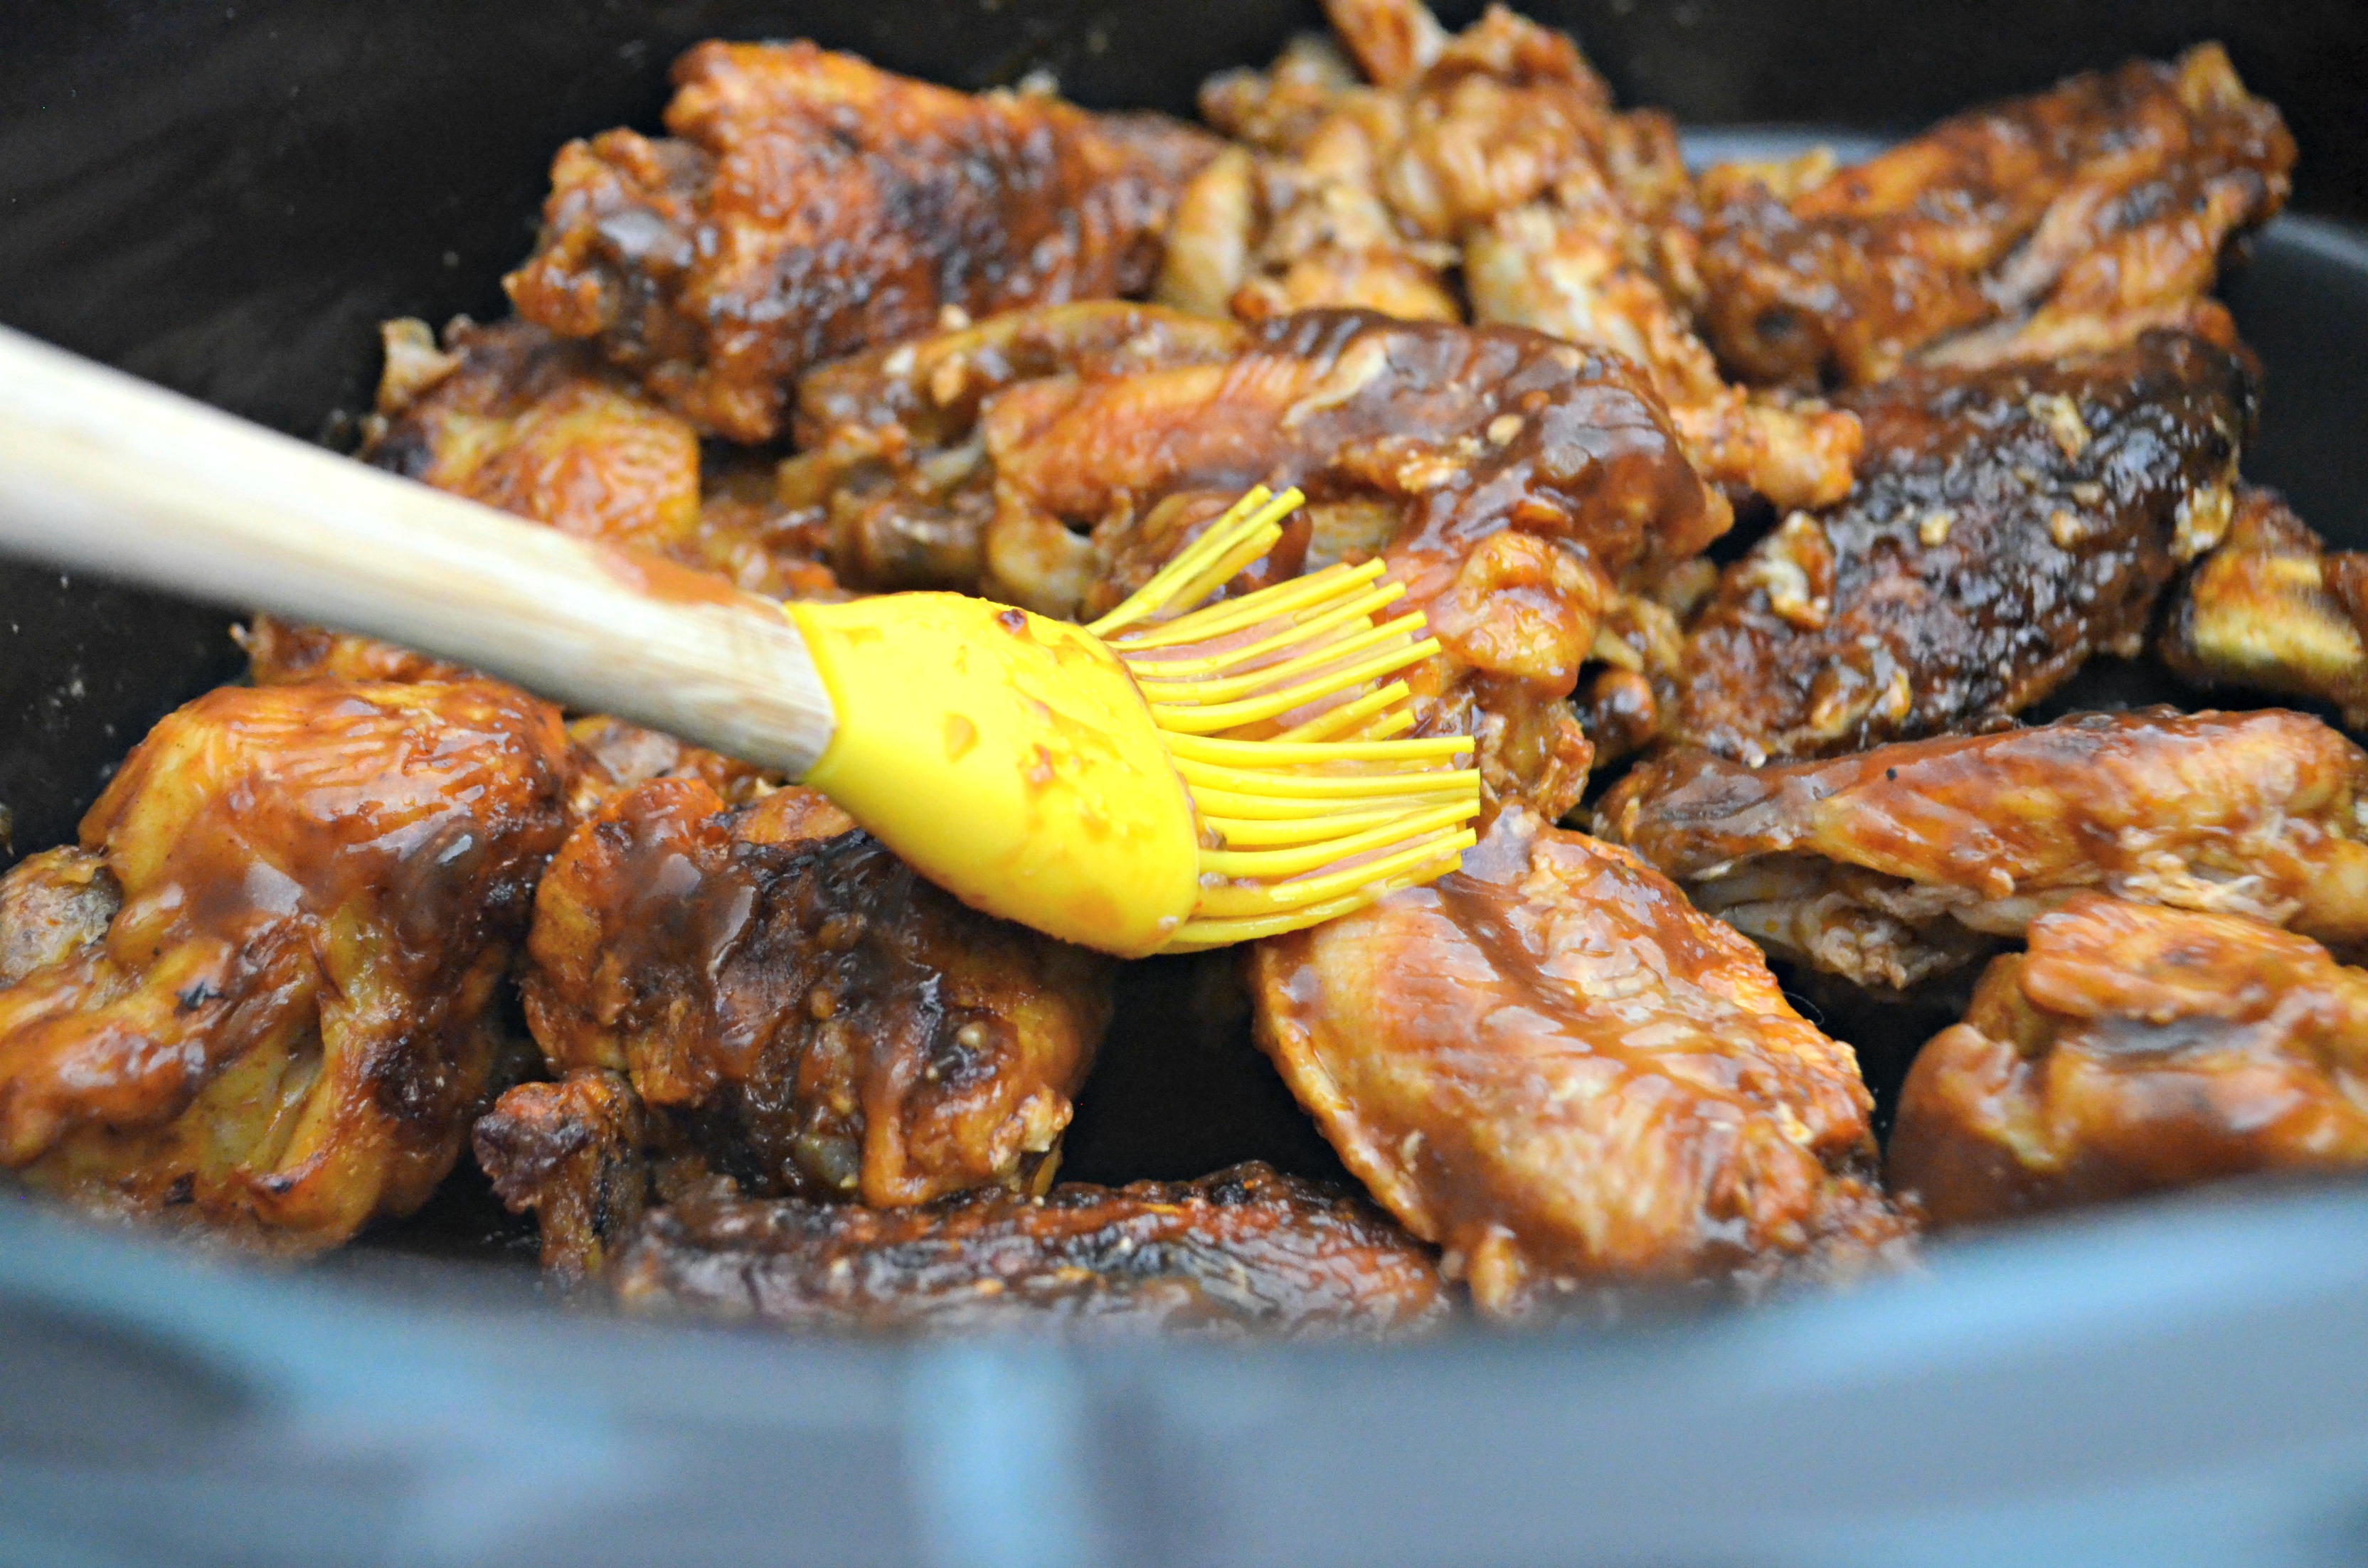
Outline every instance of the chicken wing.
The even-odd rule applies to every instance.
[[[2214,545],[2230,519],[2235,461],[2255,411],[2255,380],[2241,354],[2184,334],[2162,333],[2093,359],[1975,372],[1917,370],[1849,398],[1868,431],[1859,485],[1847,503],[1821,514],[1795,513],[1724,574],[1713,600],[1691,626],[1666,734],[1749,762],[1825,755],[1997,722],[2048,695],[2099,649],[2127,656],[2139,651],[2155,600],[2177,566]]]
[[[856,557],[896,554],[865,540],[956,538],[979,519],[985,592],[1050,614],[1091,616],[1116,605],[1252,483],[1297,484],[1310,495],[1308,532],[1291,536],[1246,586],[1337,560],[1384,556],[1446,648],[1411,676],[1431,731],[1477,733],[1491,793],[1566,811],[1583,782],[1589,754],[1566,701],[1610,606],[1699,551],[1729,524],[1731,509],[1691,472],[1659,402],[1626,365],[1528,332],[1399,323],[1362,312],[1309,312],[1246,327],[1146,307],[1091,303],[1010,316],[814,372],[801,392],[801,430],[814,432],[813,451],[785,464],[784,488],[820,496]]]
[[[1859,428],[1849,414],[1787,398],[1748,395],[1725,384],[1692,325],[1691,189],[1672,121],[1653,110],[1622,113],[1570,39],[1495,6],[1465,32],[1450,38],[1418,0],[1334,0],[1332,22],[1374,84],[1359,87],[1320,66],[1326,56],[1298,45],[1265,77],[1230,73],[1203,90],[1204,108],[1217,123],[1249,132],[1264,150],[1235,149],[1204,169],[1184,195],[1157,297],[1183,308],[1260,319],[1315,306],[1358,306],[1408,319],[1461,320],[1451,275],[1459,263],[1473,321],[1528,326],[1588,347],[1619,352],[1642,367],[1669,407],[1691,459],[1713,482],[1790,506],[1830,503],[1848,492]]]
[[[337,1244],[372,1219],[414,1210],[452,1166],[470,1122],[517,1054],[494,1017],[494,994],[525,931],[535,879],[561,840],[569,756],[556,711],[508,689],[485,684],[329,684],[215,690],[165,719],[131,756],[83,823],[80,846],[32,857],[0,880],[0,1159],[30,1184],[97,1211],[179,1221],[266,1249],[302,1252]]]
[[[973,912],[915,874],[819,795],[788,788],[731,811],[701,778],[676,776],[615,797],[569,836],[539,891],[523,987],[529,1026],[555,1074],[595,1068],[623,1074],[650,1113],[661,1151],[693,1153],[756,1196],[791,1195],[902,1206],[985,1185],[1024,1187],[1046,1170],[1109,1015],[1112,966],[1099,957]]]
[[[2177,596],[2159,643],[2166,663],[2187,682],[2206,690],[2234,688],[2321,699],[2340,708],[2348,727],[2368,730],[2368,651],[2364,651],[2362,627],[2368,627],[2368,554],[2353,551],[2330,552],[2274,491],[2248,487],[2239,490],[2234,516],[2223,542],[2194,566]]]
[[[1969,369],[2075,350],[2090,353],[2130,343],[2146,328],[2194,324],[2219,313],[2204,300],[2230,242],[2270,218],[2284,204],[2295,148],[2273,106],[2248,95],[2219,45],[2204,44],[2170,65],[2139,60],[2114,71],[2077,76],[2043,94],[1967,112],[1873,159],[1779,195],[1750,169],[1705,175],[1706,235],[1701,256],[1707,328],[1724,363],[1751,381],[1807,387],[1879,381],[1920,357]]]
[[[995,93],[974,97],[879,71],[860,59],[804,43],[743,45],[705,42],[676,62],[666,140],[620,130],[566,145],[556,158],[537,253],[505,283],[520,314],[568,338],[597,339],[609,359],[634,370],[666,405],[702,428],[742,442],[767,442],[779,432],[794,377],[809,365],[928,330],[947,305],[974,313],[1141,291],[1151,285],[1177,192],[1220,145],[1204,132],[1154,116],[1092,115],[1049,97]]]
[[[1701,751],[1680,751],[1642,763],[1599,804],[1595,831],[1631,847],[1684,887],[1691,900],[1779,954],[1871,987],[1902,989],[1973,961],[2084,888],[2128,900],[2252,916],[2350,949],[2368,940],[2368,756],[2317,720],[2285,711],[2184,714],[2160,708],[2141,713],[2088,715],[2033,729],[1891,744],[1832,760],[1772,765],[1756,771]]]
[[[995,468],[980,431],[981,409],[994,395],[1023,382],[1052,378],[1109,378],[1156,369],[1224,363],[1241,352],[1247,339],[1238,326],[1151,307],[1098,301],[1012,312],[899,346],[848,358],[809,371],[798,384],[794,429],[799,453],[780,465],[780,489],[784,497],[826,519],[832,565],[849,585],[874,591],[922,588],[978,592],[988,578],[986,530],[996,510]],[[1057,597],[1043,579],[1076,583],[1084,549],[1064,540],[1042,564],[1006,561],[1005,594],[1042,602]]]
[[[1794,1014],[1749,942],[1687,905],[1675,887],[1626,852],[1507,811],[1454,875],[1314,929],[1258,943],[1250,960],[1258,1039],[1347,1165],[1414,1233],[1445,1247],[1445,1272],[1469,1280],[1476,1305],[1494,1317],[1518,1317],[1582,1288],[1767,1276],[1792,1264],[1849,1269],[1904,1242],[1906,1229],[1872,1181],[1871,1102],[1851,1053]]]
[[[640,1313],[688,1312],[798,1328],[940,1333],[1046,1327],[1135,1334],[1180,1333],[1216,1337],[1397,1337],[1438,1328],[1452,1310],[1430,1254],[1361,1199],[1252,1163],[1189,1183],[1138,1182],[1117,1189],[1068,1183],[1035,1199],[1002,1190],[972,1193],[927,1208],[882,1210],[789,1199],[752,1202],[712,1183],[646,1216],[619,1256],[610,1278],[620,1301]]]
[[[462,318],[448,329],[443,346],[416,320],[384,324],[385,369],[362,455],[380,466],[586,540],[653,551],[691,568],[717,573],[755,592],[792,598],[836,596],[818,517],[800,514],[777,498],[771,464],[705,461],[690,427],[639,393],[621,374],[602,366],[589,349],[516,321],[481,329]],[[449,681],[471,678],[471,671],[383,642],[257,615],[239,632],[256,685],[282,685],[318,680]],[[579,749],[578,804],[658,776],[695,772],[734,799],[780,781],[778,777],[601,717],[571,726]]]
[[[2368,973],[2340,965],[2315,941],[2247,918],[2129,903],[2089,893],[2032,923],[2029,951],[1992,960],[1965,1020],[1930,1041],[1910,1069],[1888,1155],[1892,1178],[1938,1226],[1978,1222],[2257,1173],[2368,1170],[2368,1108],[2360,1087],[2368,1066]]]

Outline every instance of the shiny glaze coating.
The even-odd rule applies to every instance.
[[[2368,1105],[2360,1087],[2368,1063],[2368,973],[2340,965],[2315,941],[2243,917],[2157,908],[2086,893],[2031,926],[2029,952],[1996,959],[1984,974],[1966,1020],[1929,1042],[1910,1071],[1888,1154],[1891,1178],[1939,1226],[1976,1222],[2265,1172],[2356,1172],[2368,1168]]]
[[[916,573],[984,571],[980,590],[1054,615],[1091,615],[1114,606],[1252,483],[1300,486],[1310,496],[1305,527],[1247,574],[1245,586],[1336,561],[1383,556],[1446,649],[1411,676],[1432,729],[1478,734],[1488,789],[1559,814],[1577,798],[1590,754],[1565,701],[1622,591],[1696,555],[1728,525],[1731,509],[1691,469],[1668,415],[1644,379],[1623,362],[1522,330],[1395,322],[1368,312],[1315,311],[1245,326],[1147,307],[1095,302],[1010,315],[812,372],[801,389],[800,429],[814,445],[784,466],[784,486],[829,509],[848,562],[911,556],[906,542],[980,540],[937,553],[924,546]]]
[[[540,889],[523,988],[529,1024],[554,1073],[596,1067],[624,1074],[658,1121],[667,1149],[698,1153],[756,1196],[794,1195],[888,1205],[917,1203],[977,1186],[1025,1186],[1054,1148],[1109,1016],[1111,965],[1093,955],[974,913],[925,881],[815,793],[787,788],[731,812],[701,778],[675,776],[620,794],[570,835]]]
[[[2174,567],[2214,543],[2229,517],[2233,467],[2254,415],[2254,380],[2240,354],[2183,334],[2157,333],[2131,347],[2086,360],[1976,372],[1914,371],[1848,399],[1867,427],[1858,487],[1847,502],[1822,514],[1795,514],[1724,573],[1715,595],[1691,629],[1674,716],[1664,733],[1747,761],[1827,755],[1993,722],[2045,697],[2099,650],[2134,655]]]
[[[996,510],[995,468],[977,432],[981,409],[996,392],[1047,377],[1104,377],[1182,365],[1222,363],[1241,351],[1240,328],[1158,308],[1111,301],[1087,301],[1001,313],[983,323],[839,359],[809,371],[798,381],[794,429],[799,452],[780,467],[780,492],[826,522],[832,565],[847,584],[864,590],[933,589],[977,593],[987,576],[986,531]],[[1024,597],[1025,581],[1008,586],[1007,597]]]
[[[1800,1265],[1846,1270],[1893,1248],[1906,1232],[1872,1180],[1871,1101],[1849,1048],[1827,1039],[1789,1007],[1756,949],[1726,926],[1691,909],[1675,887],[1627,852],[1507,811],[1457,873],[1312,930],[1258,943],[1249,962],[1258,1040],[1347,1165],[1412,1232],[1446,1248],[1445,1271],[1469,1280],[1476,1306],[1501,1319],[1543,1310],[1561,1293],[1595,1287],[1760,1278]]]
[[[2174,602],[2158,643],[2164,660],[2184,681],[2206,690],[2237,689],[2315,699],[2336,705],[2354,731],[2368,727],[2368,552],[2330,551],[2273,490],[2240,488],[2233,518],[2224,540],[2188,574]]]
[[[1698,553],[1730,520],[1727,506],[1693,473],[1657,397],[1625,362],[1521,330],[1394,322],[1364,312],[1315,311],[1257,324],[1244,351],[1229,363],[1026,384],[991,402],[983,423],[1000,492],[989,553],[1004,540],[1066,536],[1073,523],[1095,523],[1094,550],[1117,560],[1136,518],[1157,519],[1152,498],[1235,495],[1254,483],[1302,487],[1318,512],[1363,505],[1396,520],[1380,551],[1444,650],[1409,676],[1429,732],[1475,733],[1491,798],[1530,800],[1553,815],[1569,808],[1583,781],[1589,754],[1565,703],[1619,589]]]
[[[1203,132],[1152,116],[1095,116],[1049,97],[995,93],[973,97],[879,71],[860,59],[804,43],[699,45],[677,62],[664,141],[620,130],[566,145],[556,158],[539,250],[506,284],[520,314],[570,338],[598,338],[608,358],[636,371],[666,404],[704,429],[747,443],[777,435],[793,379],[808,365],[928,330],[948,305],[974,313],[1140,291],[1150,285],[1177,188],[1217,147]]]
[[[28,859],[0,882],[0,1158],[32,1185],[98,1211],[180,1221],[269,1250],[305,1251],[340,1244],[374,1217],[410,1212],[452,1166],[469,1123],[518,1053],[495,1022],[495,992],[527,926],[534,881],[561,839],[570,756],[554,710],[491,684],[324,684],[216,690],[165,718],[132,755],[83,824],[81,846]]]
[[[2141,902],[2251,915],[2351,949],[2368,941],[2368,755],[2317,720],[2286,711],[2189,714],[2161,710],[2085,716],[2009,733],[1895,744],[1828,760],[1770,765],[1756,771],[1702,751],[1679,751],[1643,762],[1598,805],[1595,831],[1631,847],[1680,883],[1693,901],[1782,955],[1868,985],[1900,989],[1974,960],[2085,887]]]
[[[1967,367],[2126,344],[2146,327],[2194,324],[2226,245],[2283,206],[2295,149],[2274,107],[2248,96],[2219,46],[2206,43],[2170,64],[2142,61],[2067,80],[2048,92],[1965,112],[1866,163],[1776,192],[1752,170],[1712,171],[1703,181],[1708,223],[1701,259],[1708,331],[1724,362],[1749,381],[1806,386],[1875,382],[1924,352]]]
[[[884,1211],[791,1200],[746,1201],[718,1184],[690,1190],[646,1217],[620,1254],[609,1280],[629,1310],[751,1319],[789,1328],[941,1333],[1051,1327],[1087,1332],[1277,1337],[1401,1336],[1440,1327],[1452,1309],[1430,1254],[1360,1198],[1249,1163],[1190,1183],[1138,1182],[1117,1189],[1069,1183],[1036,1199],[1001,1190],[973,1193],[928,1207]]]

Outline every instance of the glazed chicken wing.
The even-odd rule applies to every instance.
[[[1219,145],[1204,133],[1155,116],[1092,115],[1048,97],[994,93],[974,97],[879,71],[859,59],[803,43],[699,46],[677,62],[666,140],[620,130],[566,146],[556,160],[538,251],[506,284],[521,315],[567,338],[597,339],[608,358],[634,370],[666,405],[703,428],[744,443],[776,436],[795,376],[809,365],[929,329],[947,305],[975,313],[1142,291],[1151,284],[1177,191]]]
[[[996,507],[996,470],[980,428],[982,409],[994,395],[1023,382],[1047,379],[1102,379],[1156,369],[1225,363],[1242,351],[1246,336],[1236,325],[1150,307],[1099,301],[1008,312],[979,324],[819,367],[798,382],[794,426],[799,453],[780,467],[780,493],[826,519],[833,566],[852,586],[877,591],[919,588],[977,592],[988,582],[987,531]],[[1007,548],[1004,565],[1010,580],[994,585],[1011,597],[1044,601],[1059,596],[1043,579],[1058,578],[1073,601],[1082,548],[1064,539],[1045,562],[1022,562]]]
[[[2287,711],[2188,714],[2159,710],[2085,716],[2031,730],[1896,744],[1830,760],[1772,765],[1756,771],[1702,751],[1679,751],[1640,764],[1598,807],[1596,832],[1630,846],[1681,884],[1694,903],[1783,956],[1872,987],[1901,989],[1973,961],[2084,888],[2129,900],[2254,916],[2351,949],[2368,940],[2368,756],[2318,721]]]
[[[373,1218],[414,1210],[451,1167],[471,1121],[515,1054],[492,1015],[495,991],[525,932],[535,880],[561,839],[569,750],[555,710],[491,684],[322,685],[217,690],[165,718],[132,755],[82,824],[81,845],[31,857],[0,881],[0,1159],[31,1184],[98,1211],[183,1221],[268,1250],[306,1251],[338,1244]]]
[[[1299,45],[1264,76],[1236,73],[1213,80],[1202,96],[1210,118],[1264,147],[1231,151],[1202,171],[1182,198],[1158,296],[1183,308],[1259,319],[1317,306],[1358,306],[1408,319],[1461,320],[1450,271],[1459,264],[1473,321],[1528,326],[1589,347],[1614,350],[1642,367],[1670,409],[1690,456],[1712,481],[1788,506],[1830,503],[1848,492],[1859,428],[1849,414],[1728,387],[1692,326],[1691,188],[1671,120],[1651,110],[1622,113],[1570,39],[1495,6],[1467,31],[1450,38],[1418,0],[1334,0],[1332,22],[1374,85],[1361,87],[1321,68],[1322,54]]]
[[[1494,1317],[1518,1317],[1582,1288],[1765,1275],[1799,1262],[1847,1268],[1902,1241],[1905,1230],[1872,1181],[1871,1102],[1851,1053],[1794,1014],[1750,943],[1688,906],[1675,887],[1624,851],[1507,811],[1456,874],[1310,930],[1258,943],[1250,962],[1259,1040],[1348,1165],[1413,1233],[1444,1246],[1446,1272],[1469,1280],[1475,1304]]]
[[[618,795],[568,837],[538,893],[524,991],[529,1025],[554,1073],[601,1069],[624,1075],[650,1116],[657,1152],[693,1154],[754,1196],[792,1195],[885,1205],[915,1204],[979,1186],[1028,1187],[1053,1154],[1110,1013],[1109,961],[972,911],[916,875],[817,794],[788,788],[731,811],[700,778],[677,776]],[[509,1179],[498,1158],[505,1134],[478,1136],[497,1183]],[[508,1096],[495,1119],[518,1111]]]
[[[1754,170],[1713,171],[1703,181],[1708,222],[1701,263],[1709,332],[1723,361],[1752,381],[1810,386],[1878,381],[1919,358],[1971,369],[2125,345],[2145,329],[2226,319],[2206,296],[2229,242],[2271,218],[2285,201],[2295,149],[2274,107],[2248,95],[2219,45],[2203,44],[2170,65],[2143,61],[2068,80],[2049,92],[1964,113],[1867,163],[1773,192]]]
[[[2130,655],[2141,647],[2155,599],[2177,566],[2214,544],[2229,521],[2235,461],[2254,414],[2254,381],[2240,355],[2187,334],[2156,333],[2125,349],[2085,360],[1975,372],[1916,370],[1850,398],[1868,432],[1858,488],[1845,504],[1820,514],[1795,513],[1724,574],[1713,600],[1691,628],[1674,710],[1663,733],[1748,762],[1825,755],[1995,722],[2047,696],[2098,650]]]
[[[999,1189],[967,1194],[931,1207],[881,1210],[788,1199],[751,1202],[711,1183],[647,1215],[619,1256],[610,1279],[621,1302],[637,1312],[688,1312],[801,1328],[943,1333],[1062,1325],[1081,1330],[1279,1337],[1397,1336],[1436,1328],[1449,1316],[1450,1301],[1429,1253],[1361,1199],[1251,1163],[1190,1183],[1139,1182],[1118,1189],[1067,1183],[1037,1199]]]
[[[2206,690],[2235,688],[2320,699],[2340,708],[2348,727],[2368,730],[2368,648],[2362,630],[2368,625],[2368,553],[2332,551],[2271,491],[2248,486],[2239,491],[2233,518],[2223,542],[2198,563],[2180,587],[2159,643],[2166,662],[2184,679]]]
[[[2032,925],[2029,951],[1992,961],[1965,1020],[1928,1043],[1909,1072],[1888,1156],[1892,1179],[1940,1226],[1989,1221],[2256,1173],[2368,1170],[2368,973],[2340,965],[2315,941],[2241,916],[2159,908],[2086,893]]]
[[[725,576],[749,591],[791,598],[836,595],[818,519],[794,512],[778,500],[770,466],[705,462],[691,427],[648,399],[588,349],[518,321],[480,328],[461,318],[448,328],[443,346],[416,320],[384,324],[385,368],[363,456],[379,466],[587,540],[652,551],[683,565]],[[469,671],[386,642],[257,615],[239,634],[257,685],[289,684],[321,679],[414,681],[468,679]],[[700,774],[734,799],[778,778],[609,719],[594,717],[572,726],[581,755],[578,785],[593,798],[675,771]]]
[[[1628,366],[1528,332],[1395,322],[1363,312],[1311,312],[1243,327],[1146,308],[1101,304],[1010,317],[814,373],[800,396],[820,455],[792,460],[860,534],[915,528],[878,523],[883,506],[905,517],[984,515],[985,591],[1051,614],[1091,616],[1114,606],[1251,484],[1300,485],[1310,496],[1308,528],[1263,564],[1269,574],[1382,554],[1446,648],[1412,675],[1430,730],[1478,734],[1485,778],[1496,799],[1525,798],[1559,815],[1583,784],[1588,750],[1565,701],[1623,589],[1652,581],[1698,552],[1729,523],[1730,510],[1691,470],[1657,399]],[[936,500],[917,499],[932,471],[961,474]]]

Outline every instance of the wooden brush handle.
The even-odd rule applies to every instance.
[[[256,608],[381,638],[491,673],[577,710],[614,714],[750,762],[803,776],[824,753],[835,728],[829,699],[797,630],[774,604],[643,553],[588,544],[307,445],[0,328],[0,550],[242,608]]]

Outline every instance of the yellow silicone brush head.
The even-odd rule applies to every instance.
[[[1428,881],[1455,868],[1476,836],[1469,825],[1481,807],[1470,737],[1402,738],[1417,724],[1403,671],[1439,651],[1417,611],[1386,616],[1406,590],[1383,579],[1383,562],[1336,566],[1236,598],[1194,609],[1281,540],[1281,521],[1304,500],[1295,488],[1276,496],[1256,488],[1127,601],[1087,629],[1109,643],[1133,676],[1192,800],[1200,831],[1199,898],[1163,950],[1194,950],[1298,929],[1364,906],[1395,889]]]
[[[1338,567],[1196,609],[1281,539],[1281,522],[1304,498],[1254,490],[1110,616],[1086,629],[952,594],[905,594],[791,608],[838,717],[831,744],[807,778],[922,873],[974,906],[1079,944],[1128,957],[1217,946],[1311,926],[1455,868],[1480,805],[1468,737],[1402,738],[1416,723],[1399,672],[1438,650],[1415,613],[1383,619],[1404,589],[1382,580],[1382,563]]]

